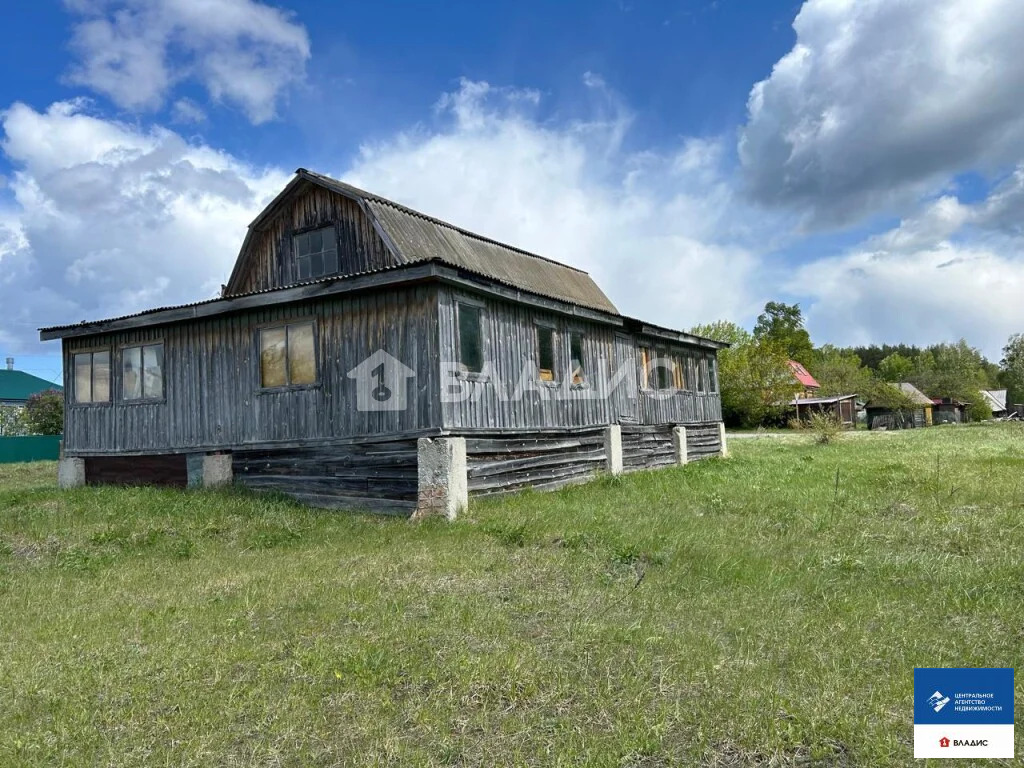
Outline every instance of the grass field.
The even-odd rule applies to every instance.
[[[733,441],[733,458],[597,481],[582,487],[477,504],[457,523],[403,521],[314,511],[283,501],[242,494],[126,489],[55,490],[53,465],[0,466],[0,765],[326,766],[330,765],[865,766],[912,765],[912,674],[914,666],[1024,666],[1024,427],[1010,424],[868,435],[823,447],[804,437]]]

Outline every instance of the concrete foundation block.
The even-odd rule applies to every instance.
[[[718,423],[719,432],[721,449],[720,453],[721,457],[726,458],[729,456],[725,427],[723,422]]]
[[[197,453],[186,456],[187,478],[187,485],[191,488],[211,488],[227,486],[233,483],[232,456],[226,453],[212,454]]]
[[[84,459],[78,458],[61,458],[58,463],[58,484],[59,488],[65,490],[80,487],[85,485],[85,463]]]
[[[672,432],[672,444],[677,464],[682,465],[687,465],[688,460],[687,432],[685,427],[679,426],[674,426]]]
[[[453,519],[468,507],[468,486],[466,444],[465,439],[460,437],[420,438],[417,444],[418,488],[417,507],[413,517],[419,519],[435,515],[442,515],[448,519]]]
[[[606,470],[613,475],[620,475],[623,471],[623,456],[621,430],[621,425],[614,424],[606,427],[604,433],[604,444],[606,456]]]

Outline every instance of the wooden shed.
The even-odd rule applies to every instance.
[[[795,398],[788,404],[796,411],[796,418],[802,421],[810,419],[811,415],[816,413],[830,415],[845,427],[853,428],[856,424],[857,412],[856,393],[852,394],[827,397],[812,397],[804,396]]]
[[[910,407],[906,408],[896,408],[889,404],[877,402],[868,402],[866,408],[868,429],[899,429],[928,427],[933,425],[933,401],[913,385],[907,382],[890,385],[900,390]]]
[[[655,467],[724,453],[716,353],[724,344],[621,315],[588,273],[476,234],[317,173],[302,170],[252,223],[221,298],[110,319],[41,329],[41,339],[62,339],[67,400],[63,485],[85,482],[236,483],[284,492],[313,505],[410,511],[442,505],[448,514],[462,504],[460,483],[469,495],[499,493],[527,487],[554,488],[609,471]]]
[[[963,423],[968,421],[971,403],[954,398],[948,397],[932,399],[934,415],[933,416],[934,422],[938,424]]]

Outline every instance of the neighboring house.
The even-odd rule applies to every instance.
[[[659,466],[724,453],[716,353],[724,344],[623,316],[587,273],[473,233],[321,175],[303,169],[251,224],[222,298],[119,318],[41,329],[41,339],[62,339],[68,402],[62,484],[113,482],[210,483],[227,481],[284,492],[313,505],[455,512],[467,494],[489,494],[527,487],[552,488],[592,477],[596,472]]]
[[[797,397],[788,404],[795,409],[797,418],[804,421],[809,419],[811,415],[815,413],[828,414],[845,426],[850,427],[855,426],[857,417],[857,394],[850,394],[830,397]]]
[[[794,396],[797,398],[815,398],[820,388],[820,384],[816,380],[806,369],[802,364],[794,360],[789,360],[788,363],[794,378],[801,387],[801,390]]]
[[[62,386],[33,375],[14,369],[14,358],[8,357],[5,362],[5,368],[0,370],[0,406],[24,406],[33,395],[50,390],[62,391]]]
[[[982,396],[991,409],[994,418],[1001,418],[1007,416],[1009,412],[1007,404],[1007,389],[1001,390],[981,390]]]
[[[948,398],[933,398],[932,400],[934,413],[933,417],[935,424],[958,423],[962,423],[967,421],[969,416],[970,403],[947,397]]]
[[[50,390],[62,390],[61,386],[27,373],[15,370],[13,358],[7,357],[5,363],[5,367],[0,370],[0,436],[22,433],[22,429],[18,426],[21,421],[20,412],[33,395]]]
[[[893,429],[920,428],[933,425],[933,401],[912,384],[906,382],[891,385],[901,391],[913,405],[908,409],[896,409],[877,403],[868,402],[866,406],[868,429]]]

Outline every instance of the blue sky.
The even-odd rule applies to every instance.
[[[966,338],[996,360],[1010,332],[1024,331],[1024,255],[1019,214],[1024,204],[1024,108],[1018,103],[1024,76],[1016,51],[1024,20],[1020,2],[950,0],[811,0],[807,2],[631,2],[267,3],[250,0],[69,0],[11,6],[2,31],[0,98],[0,356],[15,355],[21,368],[51,378],[60,374],[57,345],[39,345],[34,328],[210,297],[226,279],[247,223],[299,165],[338,175],[430,213],[592,271],[623,311],[678,328],[726,317],[749,326],[766,299],[800,301],[816,343],[929,342]]]

